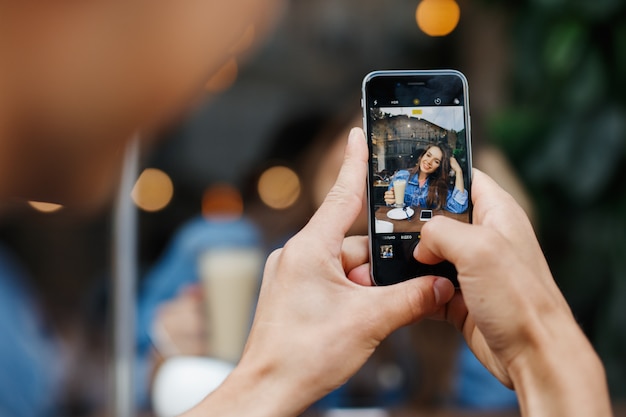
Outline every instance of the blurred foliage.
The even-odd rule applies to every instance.
[[[626,399],[626,73],[626,2],[619,0],[531,0],[508,1],[484,0],[490,7],[502,7],[510,17],[510,104],[493,116],[489,123],[490,138],[504,150],[519,172],[534,200],[538,215],[537,232],[556,279],[566,296],[584,330],[598,350],[606,366],[611,391],[614,398]]]

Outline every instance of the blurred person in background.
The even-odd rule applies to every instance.
[[[207,319],[207,304],[209,300],[204,293],[200,259],[205,253],[216,250],[249,248],[260,250],[261,238],[259,229],[251,220],[224,215],[208,217],[200,216],[185,223],[176,233],[160,259],[151,267],[143,281],[139,292],[137,334],[137,347],[138,351],[137,368],[138,405],[142,408],[150,408],[150,387],[151,379],[162,361],[175,356],[214,356],[209,343],[210,338]],[[257,268],[255,281],[258,287],[263,268]],[[232,268],[236,274],[237,269],[235,264]]]

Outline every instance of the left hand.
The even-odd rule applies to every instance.
[[[354,128],[350,134],[343,165],[336,183],[319,209],[305,228],[290,240],[283,249],[274,252],[267,261],[255,319],[241,362],[224,384],[206,400],[205,407],[221,410],[222,415],[245,415],[247,411],[265,409],[264,415],[297,416],[310,404],[346,382],[365,362],[384,338],[400,327],[432,315],[444,316],[445,305],[454,293],[453,285],[446,278],[425,277],[386,287],[371,287],[367,237],[345,238],[345,234],[360,212],[364,195],[368,153],[363,131]],[[218,407],[232,402],[235,397],[238,403],[224,408]]]
[[[460,173],[462,173],[462,170],[459,163],[458,162],[455,157],[451,157],[450,160],[450,165],[452,170],[454,170],[457,175]]]

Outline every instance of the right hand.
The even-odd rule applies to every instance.
[[[385,192],[384,196],[384,200],[387,205],[391,205],[395,204],[395,193],[393,187],[391,188]]]
[[[603,368],[591,346],[577,324],[567,303],[555,283],[527,216],[515,201],[485,174],[475,169],[473,179],[474,221],[472,225],[437,216],[423,226],[415,255],[419,261],[431,264],[446,259],[455,264],[461,289],[450,302],[444,317],[461,331],[474,354],[502,383],[517,390],[524,415],[589,415],[600,416],[611,415]]]

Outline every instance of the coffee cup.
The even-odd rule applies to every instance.
[[[223,248],[213,248],[200,255],[199,262],[199,272],[205,297],[208,351],[210,356],[235,363],[239,360],[248,335],[254,306],[256,302],[264,258],[261,250],[255,247],[227,247]]]

